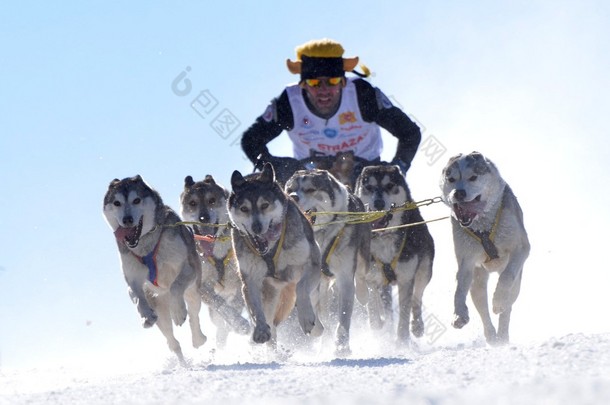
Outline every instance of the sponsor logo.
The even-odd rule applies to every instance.
[[[346,111],[348,112],[341,113],[339,116],[339,121],[340,125],[342,125],[346,123],[353,123],[357,121],[356,118],[355,113],[351,111]]]
[[[338,135],[338,131],[336,129],[332,128],[325,128],[323,132],[326,137],[329,138],[334,138]]]

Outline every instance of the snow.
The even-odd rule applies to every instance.
[[[514,343],[499,347],[489,347],[481,338],[441,345],[427,344],[425,336],[414,340],[410,348],[396,347],[388,335],[375,334],[361,325],[354,327],[351,356],[343,359],[335,358],[330,350],[319,341],[309,342],[293,334],[293,324],[288,322],[279,336],[285,343],[277,353],[272,353],[264,346],[250,344],[248,338],[232,335],[226,350],[215,349],[213,343],[203,349],[188,351],[189,364],[183,367],[167,352],[156,352],[134,362],[133,354],[75,367],[0,370],[0,404],[238,404],[350,404],[386,404],[397,401],[401,403],[445,405],[474,404],[610,404],[610,334],[570,334],[538,342]]]

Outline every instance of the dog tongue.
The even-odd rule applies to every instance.
[[[137,228],[138,227],[121,227],[119,226],[114,232],[115,237],[118,241],[122,242],[128,239],[132,239],[136,236]]]
[[[470,225],[475,218],[478,212],[474,208],[474,204],[466,203],[460,204],[454,204],[454,211],[455,215],[458,220],[462,225],[466,226]]]

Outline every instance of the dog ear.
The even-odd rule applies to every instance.
[[[112,180],[109,185],[109,188],[113,188],[114,187],[119,183],[121,182],[119,181],[122,181],[117,178],[116,178]]]
[[[185,188],[189,188],[193,186],[195,183],[192,177],[193,176],[187,175],[184,180],[185,184]]]
[[[268,162],[264,164],[261,174],[260,179],[261,181],[271,183],[275,181],[275,172],[272,164]]]
[[[214,179],[213,176],[208,174],[209,175],[206,175],[204,179],[204,183],[212,185],[214,185],[216,184]]]
[[[233,188],[233,189],[238,188],[242,186],[246,183],[246,181],[242,175],[238,170],[235,170],[232,175],[231,178],[231,184]]]

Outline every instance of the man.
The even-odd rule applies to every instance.
[[[333,156],[340,152],[352,152],[356,158],[376,164],[380,162],[382,147],[381,127],[398,139],[396,154],[391,163],[399,166],[405,175],[421,141],[420,128],[401,110],[393,105],[383,93],[362,78],[367,76],[353,70],[358,63],[358,57],[343,58],[344,50],[340,43],[327,39],[309,41],[296,48],[297,61],[287,60],[288,70],[294,74],[301,74],[299,83],[287,87],[278,98],[274,99],[263,114],[243,134],[241,144],[246,155],[254,164],[272,163],[280,179],[289,177],[295,170],[301,168],[298,160],[319,156]],[[294,158],[271,156],[266,144],[286,130],[293,144]],[[353,72],[360,77],[346,79],[345,72]]]

